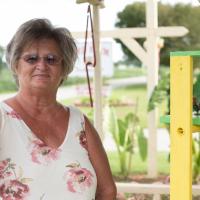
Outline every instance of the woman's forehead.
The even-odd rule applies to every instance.
[[[27,43],[24,47],[22,52],[30,51],[35,50],[33,51],[45,50],[56,51],[54,52],[60,53],[60,49],[57,42],[53,39],[40,39],[38,40],[34,40]]]

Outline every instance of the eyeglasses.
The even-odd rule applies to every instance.
[[[61,57],[51,54],[49,54],[45,56],[40,56],[36,54],[28,54],[21,57],[25,62],[26,62],[32,65],[36,64],[41,61],[41,58],[45,64],[50,65],[57,65],[61,63],[62,59]]]

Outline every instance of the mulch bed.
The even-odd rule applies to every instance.
[[[169,183],[169,176],[165,175],[159,175],[159,176],[155,178],[150,178],[146,176],[148,175],[144,174],[134,174],[136,175],[131,175],[126,178],[119,176],[115,176],[114,179],[116,182],[130,182],[145,183],[152,183],[156,182],[165,183]]]

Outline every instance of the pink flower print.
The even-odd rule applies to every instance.
[[[79,141],[79,142],[84,149],[85,147],[86,151],[88,148],[86,134],[84,130],[83,130],[77,133],[77,134]]]
[[[22,119],[20,115],[18,113],[13,110],[9,112],[7,112],[5,113],[13,118],[15,118],[21,120]]]
[[[8,157],[8,159],[6,159],[2,161],[0,161],[0,180],[13,175],[13,171],[15,167],[15,164],[11,163],[11,161]]]
[[[9,180],[7,181],[3,184],[0,186],[0,196],[1,196],[3,200],[24,200],[27,195],[29,192],[29,187],[26,185],[17,180]]]
[[[31,141],[31,146],[30,144],[31,152],[31,158],[33,162],[40,164],[47,164],[52,161],[58,159],[60,151],[59,149],[55,149],[48,146],[45,143],[38,139],[34,139],[36,140]]]
[[[71,168],[66,172],[65,176],[65,180],[67,180],[66,185],[67,183],[67,189],[71,192],[75,193],[76,192],[81,192],[85,190],[91,186],[93,182],[92,176],[93,177],[92,173],[87,169],[85,168],[81,168],[80,164],[76,163],[72,163],[72,164],[65,166],[69,168]]]

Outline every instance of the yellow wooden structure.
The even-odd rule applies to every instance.
[[[193,85],[193,56],[200,56],[200,51],[186,51],[184,52],[171,52],[170,57],[170,116],[166,116],[160,120],[166,123],[170,123],[170,138],[171,142],[170,149],[170,200],[192,200],[192,133],[195,132],[200,131],[200,117],[193,117],[192,112]]]

